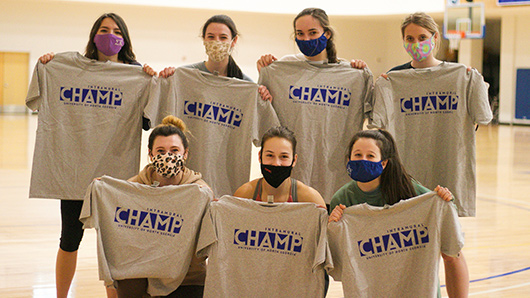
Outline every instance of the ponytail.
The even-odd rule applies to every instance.
[[[227,69],[227,77],[237,78],[239,79],[243,79],[243,73],[239,67],[236,63],[232,56],[230,54]]]

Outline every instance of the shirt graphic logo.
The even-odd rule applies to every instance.
[[[216,124],[232,128],[240,127],[243,116],[240,109],[223,104],[214,102],[206,103],[188,101],[184,101],[184,115],[210,123]]]
[[[60,101],[62,101],[68,105],[82,105],[90,107],[94,107],[111,108],[116,109],[116,107],[121,106],[123,98],[123,93],[119,89],[113,88],[94,86],[89,86],[89,88],[61,87],[60,90]]]
[[[115,212],[114,221],[119,227],[137,230],[144,232],[152,233],[174,237],[175,235],[180,233],[184,221],[181,215],[173,212],[168,212],[149,208],[147,211],[143,210],[137,210],[121,207],[117,207]]]
[[[452,113],[458,109],[459,96],[450,92],[430,92],[426,95],[422,96],[407,98],[401,98],[400,101],[401,112],[408,115],[427,114]]]
[[[266,252],[270,252],[284,254],[295,255],[302,252],[303,238],[298,232],[287,231],[271,228],[267,228],[264,230],[250,230],[234,229],[234,235],[233,244],[239,247],[239,249],[254,250]]]
[[[339,87],[327,86],[307,87],[290,85],[289,90],[289,98],[294,100],[292,102],[298,103],[309,104],[321,106],[348,107],[350,104],[351,96],[351,92],[345,88]]]
[[[358,245],[360,256],[368,259],[380,257],[397,253],[400,253],[414,249],[425,248],[425,245],[429,243],[429,237],[428,228],[422,224],[419,224],[388,230],[386,234],[358,241]]]

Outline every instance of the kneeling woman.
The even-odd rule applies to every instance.
[[[174,116],[168,116],[163,119],[162,123],[154,128],[149,137],[148,144],[148,153],[152,163],[148,164],[138,175],[129,179],[129,181],[136,182],[143,184],[156,186],[179,185],[195,183],[204,187],[209,187],[202,179],[202,175],[185,167],[184,163],[188,156],[188,139],[186,135],[187,129],[185,123],[180,119]],[[167,297],[203,297],[203,292],[206,273],[206,265],[205,258],[198,258],[193,256],[187,275],[179,287]],[[118,297],[142,297],[147,294],[148,278],[118,280]]]
[[[391,134],[384,130],[363,130],[354,135],[349,145],[349,161],[347,167],[348,172],[353,180],[345,185],[334,194],[330,204],[332,211],[328,221],[339,221],[342,217],[344,209],[353,205],[365,203],[374,206],[392,205],[402,200],[410,198],[429,192],[429,190],[414,180],[406,171],[400,160],[395,142]],[[467,264],[461,251],[457,258],[442,254],[445,270],[447,290],[450,297],[467,297],[469,285],[469,277]],[[446,201],[451,201],[452,195],[446,188],[437,186],[435,190],[440,197]]]
[[[296,164],[297,159],[296,148],[296,139],[293,132],[282,126],[279,126],[270,128],[263,136],[261,142],[261,149],[259,152],[259,160],[261,167],[263,178],[259,178],[246,183],[236,190],[233,196],[251,199],[259,201],[268,201],[269,196],[273,202],[311,202],[319,205],[325,208],[325,203],[321,195],[314,189],[290,177],[291,171]]]

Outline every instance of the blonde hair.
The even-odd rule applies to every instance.
[[[185,150],[187,150],[189,146],[189,142],[186,134],[190,133],[188,130],[186,125],[183,120],[177,117],[172,115],[168,115],[163,119],[161,124],[157,125],[150,134],[148,142],[148,146],[149,150],[152,150],[155,138],[159,136],[169,136],[177,134],[181,139]]]
[[[433,36],[437,36],[435,40],[435,50],[436,52],[439,48],[440,33],[438,28],[438,24],[437,24],[432,17],[423,12],[418,12],[411,14],[404,19],[401,25],[401,29],[402,37],[403,39],[405,36],[405,29],[408,25],[413,24],[417,25],[425,29],[430,32]]]

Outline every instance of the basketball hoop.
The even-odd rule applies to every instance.
[[[464,31],[455,31],[448,34],[449,46],[449,50],[453,52],[459,49],[459,47],[461,39],[465,38],[466,36],[466,32]]]
[[[457,50],[458,50],[460,42],[461,39],[459,38],[453,37],[455,38],[449,38],[449,49],[452,53],[453,52]]]

